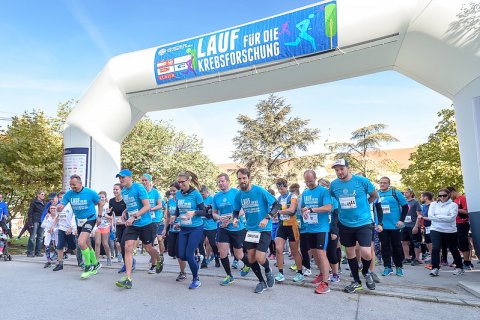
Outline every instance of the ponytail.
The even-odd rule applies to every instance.
[[[177,176],[181,176],[191,180],[191,183],[198,189],[200,188],[200,184],[198,178],[196,174],[190,171],[186,170],[182,172]]]

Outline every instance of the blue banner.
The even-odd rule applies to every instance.
[[[308,7],[267,19],[169,45],[160,47],[156,50],[154,62],[154,69],[156,81],[158,85],[164,84],[180,80],[188,79],[240,68],[331,50],[337,48],[337,24],[336,1],[313,4]]]

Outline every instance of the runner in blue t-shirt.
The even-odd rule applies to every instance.
[[[252,269],[259,281],[255,289],[255,293],[261,293],[268,287],[273,287],[275,280],[272,274],[266,254],[271,240],[271,218],[276,215],[278,211],[281,207],[273,196],[265,189],[250,183],[250,171],[245,168],[240,168],[237,172],[238,183],[241,191],[236,196],[233,209],[234,226],[238,226],[239,216],[241,208],[245,212],[247,233],[245,239],[244,246],[248,254],[248,260]],[[259,263],[265,268],[266,280],[264,280]]]
[[[152,177],[149,173],[144,173],[141,178],[141,182],[147,191],[149,203],[150,203],[150,214],[152,222],[151,230],[153,234],[152,239],[153,237],[152,244],[153,244],[155,238],[157,238],[159,247],[159,252],[160,254],[158,264],[158,269],[160,273],[163,269],[164,259],[163,254],[164,252],[163,237],[157,237],[159,229],[161,235],[163,231],[163,207],[162,200],[159,193],[157,189],[152,186]],[[153,274],[158,272],[156,266],[151,266],[148,273]]]
[[[320,272],[311,283],[318,284],[315,293],[322,294],[330,292],[328,283],[329,271],[329,264],[326,253],[329,240],[330,222],[330,214],[332,210],[332,198],[327,188],[317,185],[315,170],[307,170],[304,174],[305,183],[307,188],[303,191],[301,207],[303,220],[307,225],[307,230],[308,246],[320,271]]]
[[[204,221],[204,233],[201,241],[199,247],[199,251],[203,258],[201,264],[201,268],[207,268],[208,264],[211,260],[209,257],[212,253],[207,251],[204,249],[210,247],[214,257],[215,263],[215,267],[218,268],[220,267],[219,253],[216,243],[217,232],[218,226],[217,222],[213,217],[212,213],[212,209],[213,197],[209,194],[209,190],[207,186],[203,185],[200,188],[200,192],[204,201],[204,204],[207,210],[207,215],[203,217]],[[205,239],[207,239],[209,243],[206,243]]]
[[[345,287],[344,291],[350,293],[363,289],[361,281],[359,277],[359,267],[355,252],[355,248],[358,241],[361,254],[363,267],[362,272],[366,279],[367,287],[371,290],[375,290],[375,283],[369,271],[370,264],[372,259],[371,247],[372,231],[370,204],[379,197],[373,185],[367,178],[351,174],[349,167],[348,161],[344,159],[340,159],[334,162],[332,167],[335,171],[338,178],[331,183],[330,190],[332,196],[336,198],[339,203],[339,227],[340,241],[346,248],[346,252],[348,261],[354,280],[351,284]],[[378,232],[382,232],[382,216],[378,213]]]
[[[203,235],[203,221],[202,217],[208,214],[202,197],[199,191],[189,184],[193,183],[198,189],[199,185],[197,175],[189,171],[184,171],[178,175],[177,181],[180,185],[180,189],[176,194],[177,206],[175,215],[180,218],[180,230],[178,242],[178,252],[180,260],[187,261],[191,270],[193,278],[191,283],[188,289],[196,289],[200,287],[201,283],[198,276],[199,262],[195,258],[195,251],[198,247]]]
[[[383,213],[383,230],[379,235],[381,246],[382,258],[384,266],[384,271],[382,275],[386,276],[393,273],[392,264],[392,254],[396,270],[396,276],[403,276],[402,266],[403,268],[404,253],[402,245],[402,230],[404,226],[404,221],[408,212],[408,204],[403,194],[396,189],[390,187],[390,179],[387,177],[382,177],[379,181],[379,189],[378,193]]]
[[[97,273],[97,271],[101,268],[101,264],[97,261],[94,250],[91,245],[90,238],[90,234],[95,226],[95,225],[100,224],[101,216],[104,204],[97,192],[83,186],[80,176],[76,175],[72,175],[70,178],[70,190],[63,196],[62,201],[57,207],[57,211],[62,212],[65,206],[70,203],[77,222],[78,244],[81,250],[85,266],[81,278],[85,279]],[[94,209],[97,204],[97,210]]]
[[[167,243],[168,253],[171,258],[176,258],[179,265],[180,269],[179,275],[177,276],[176,281],[179,282],[186,280],[187,278],[185,270],[186,266],[186,262],[179,258],[178,247],[178,241],[180,229],[180,218],[175,216],[175,213],[177,208],[176,197],[176,193],[180,190],[180,186],[177,182],[173,182],[170,186],[168,197],[166,215],[166,220],[168,223],[168,230]]]
[[[144,249],[148,252],[151,258],[152,267],[156,268],[156,273],[160,273],[159,254],[152,246],[153,241],[152,222],[150,214],[150,205],[147,192],[144,186],[133,181],[131,171],[127,169],[122,169],[116,176],[122,186],[122,196],[127,208],[126,210],[127,218],[125,223],[126,227],[124,235],[125,249],[125,255],[124,260],[126,268],[126,276],[120,279],[115,283],[119,287],[130,289],[132,286],[132,280],[131,276],[133,261],[133,249],[138,238],[142,241]]]
[[[230,188],[230,179],[227,174],[223,173],[217,177],[217,181],[220,191],[214,194],[212,206],[214,219],[219,222],[219,227],[217,241],[221,262],[227,275],[219,284],[224,286],[235,283],[231,272],[230,263],[228,257],[229,247],[231,243],[233,247],[234,257],[243,261],[244,266],[241,270],[241,275],[246,276],[250,270],[247,255],[244,255],[243,248],[243,243],[246,232],[242,220],[239,220],[237,226],[233,226],[233,210],[235,199],[239,191],[238,189]],[[242,218],[245,215],[242,209],[239,214]]]

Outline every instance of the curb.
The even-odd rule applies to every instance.
[[[480,301],[468,300],[421,295],[401,293],[381,290],[363,290],[355,294],[389,297],[436,303],[445,303],[453,305],[475,307],[480,308]],[[314,289],[317,286],[308,282],[298,283],[288,281],[277,285],[284,285],[301,287]],[[20,258],[20,260],[12,260],[12,262],[34,263],[39,264],[44,264],[44,261],[22,259],[22,256],[16,256],[16,258]],[[206,273],[201,276],[206,277],[222,279],[224,277],[219,275]],[[234,279],[237,280],[256,282],[257,280],[253,278],[237,277]],[[343,292],[343,288],[336,286],[329,286],[332,291]],[[106,269],[117,270],[117,267],[103,265],[101,269]],[[162,273],[176,274],[179,272],[164,269]],[[148,271],[148,269],[141,266],[135,269],[139,271]],[[66,263],[65,266],[77,267],[75,265]],[[462,288],[464,287],[460,284]]]

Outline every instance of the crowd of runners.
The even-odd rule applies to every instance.
[[[376,265],[383,264],[382,276],[394,275],[404,277],[403,264],[422,265],[429,269],[432,277],[438,276],[440,267],[447,265],[447,248],[453,257],[454,276],[462,275],[466,269],[473,269],[466,198],[450,186],[435,193],[422,191],[419,202],[411,188],[401,192],[390,185],[389,177],[380,178],[377,190],[370,180],[360,175],[353,175],[346,160],[340,158],[331,165],[338,177],[334,181],[318,178],[313,170],[304,171],[305,190],[296,183],[289,184],[285,179],[278,179],[275,184],[277,190],[268,190],[252,183],[250,171],[244,167],[236,171],[236,182],[232,183],[228,174],[220,174],[217,178],[218,192],[212,195],[193,172],[181,172],[163,197],[152,184],[152,176],[145,172],[139,182],[133,182],[131,170],[123,169],[116,175],[120,182],[113,186],[113,198],[108,200],[106,192],[96,192],[84,186],[78,174],[70,177],[70,191],[54,194],[41,225],[46,231],[44,241],[47,260],[45,267],[55,264],[53,271],[62,271],[65,250],[76,251],[78,264],[82,267],[81,279],[86,279],[97,273],[101,267],[99,256],[104,252],[109,266],[114,255],[123,265],[118,273],[126,273],[114,284],[123,288],[133,288],[132,273],[136,266],[134,252],[139,246],[150,255],[149,274],[162,273],[165,253],[178,260],[179,272],[176,281],[187,281],[187,263],[191,274],[189,289],[198,289],[201,285],[199,270],[214,262],[216,268],[224,267],[225,277],[219,284],[226,287],[236,282],[231,269],[239,269],[242,277],[252,272],[259,281],[253,291],[260,294],[278,282],[290,281],[301,283],[308,280],[316,285],[315,292],[320,294],[329,293],[329,282],[340,282],[342,261],[350,272],[351,283],[344,288],[345,292],[352,293],[363,289],[362,280],[370,291],[381,281],[375,271]],[[296,275],[288,278],[284,269],[286,256],[295,262],[289,267]],[[312,275],[312,260],[320,272]],[[50,247],[57,249],[55,253],[51,253]],[[348,276],[344,270],[342,277]]]

